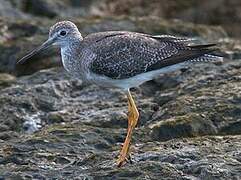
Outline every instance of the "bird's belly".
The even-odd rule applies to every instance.
[[[98,75],[94,73],[89,72],[84,74],[83,73],[82,79],[83,77],[83,80],[93,84],[95,84],[99,86],[106,87],[113,87],[113,85],[108,82],[108,78],[107,78],[104,76]]]
[[[151,80],[152,79],[158,75],[168,73],[177,70],[181,68],[186,67],[187,63],[183,62],[185,63],[181,63],[170,66],[157,70],[151,71],[144,73],[131,77],[123,79],[114,79],[104,76],[99,75],[92,73],[89,78],[89,82],[90,81],[93,83],[100,85],[100,86],[109,87],[122,88],[120,89],[128,90],[129,88],[136,87],[147,81]]]

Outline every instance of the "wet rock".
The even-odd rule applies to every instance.
[[[173,92],[167,93],[161,93],[163,92],[159,93],[159,94],[155,96],[155,100],[159,106],[161,106],[167,103],[175,98],[175,94]]]
[[[40,120],[39,115],[38,113],[36,114],[30,115],[30,116],[28,115],[22,118],[26,121],[23,124],[23,130],[27,133],[31,134],[37,131],[39,131],[39,130],[41,127],[41,118]]]
[[[122,112],[111,112],[109,117],[106,118],[106,121],[103,122],[103,119],[100,120],[99,125],[99,126],[104,127],[110,127],[108,128],[115,127],[120,127],[127,128],[127,114]]]
[[[14,138],[18,137],[19,133],[18,135],[15,131],[10,131],[8,127],[6,125],[3,130],[3,127],[2,130],[4,131],[0,132],[0,140],[8,141],[9,140],[13,138]]]
[[[45,31],[38,27],[38,21],[29,20],[9,21],[4,20],[1,22],[2,26],[2,33],[0,30],[0,49],[1,53],[0,58],[1,67],[0,68],[0,72],[8,72],[16,75],[21,74],[25,74],[28,72],[34,72],[40,67],[44,67],[44,64],[38,66],[38,61],[35,60],[36,59],[38,60],[38,56],[33,58],[34,64],[27,67],[20,66],[16,66],[17,60],[24,55],[23,53],[27,53],[26,51],[32,49],[37,46],[41,44],[48,36],[44,37],[43,34],[48,34],[42,32]],[[47,66],[51,67],[50,63],[56,63],[56,58],[51,58],[52,61],[48,61],[48,58],[53,52],[50,51],[48,56],[45,56]],[[25,52],[21,50],[25,49]],[[35,36],[35,38],[32,37]]]
[[[22,12],[21,11],[17,9],[12,6],[11,2],[4,0],[0,0],[0,5],[1,3],[0,10],[0,17],[7,18],[27,18],[27,15]]]
[[[234,0],[228,1],[222,0],[211,2],[209,0],[205,0],[201,2],[198,2],[194,0],[186,1],[165,1],[165,3],[160,3],[160,1],[152,0],[148,1],[142,0],[132,0],[134,1],[126,0],[114,1],[110,0],[106,0],[94,8],[96,9],[93,13],[100,15],[111,16],[115,16],[128,15],[140,17],[150,16],[154,16],[161,17],[169,19],[179,19],[184,21],[193,22],[200,24],[210,24],[221,25],[228,31],[230,35],[234,36],[239,37],[240,28],[241,16],[239,12],[241,5],[240,1]]]
[[[59,123],[64,122],[64,120],[61,114],[61,112],[50,112],[48,115],[48,121],[50,124],[55,123]]]
[[[163,121],[160,121],[155,124],[152,124],[150,128],[151,128],[151,136],[156,140],[167,140],[179,137],[192,137],[209,134],[209,135],[218,133],[217,132],[217,130],[212,121],[205,119],[205,115],[204,117],[202,117],[196,114],[187,114],[183,116],[178,116],[173,119],[167,119]]]
[[[3,10],[5,10],[3,14],[5,15],[9,14],[12,15],[15,11],[22,14],[21,18],[30,19],[32,18],[30,17],[53,18],[63,18],[78,17],[89,16],[93,14],[94,13],[92,13],[96,6],[96,4],[99,4],[97,0],[97,2],[93,0],[80,0],[82,1],[70,0],[59,1],[57,0],[35,0],[37,1],[24,0],[20,1],[16,0],[11,0],[8,2],[4,2],[3,5]],[[10,12],[11,9],[14,12]]]
[[[174,178],[184,177],[188,179],[209,177],[211,179],[216,177],[223,178],[239,177],[241,168],[238,148],[240,144],[240,92],[240,60],[226,61],[222,64],[215,65],[209,64],[197,64],[190,67],[185,70],[168,74],[169,78],[179,83],[173,85],[166,82],[161,78],[168,76],[161,76],[133,91],[133,95],[141,114],[138,125],[134,133],[132,147],[132,156],[134,164],[129,164],[121,169],[116,169],[115,160],[126,134],[127,118],[127,101],[125,93],[117,89],[106,89],[93,85],[86,85],[80,80],[71,78],[63,69],[56,69],[43,70],[32,75],[20,77],[8,87],[0,89],[0,101],[5,106],[0,106],[1,122],[1,144],[11,146],[11,151],[5,151],[8,155],[1,155],[0,167],[4,172],[3,177],[12,177],[22,164],[26,167],[19,176],[39,177],[48,178],[54,173],[59,177],[72,178],[77,174],[81,173],[83,177],[94,178],[121,178],[128,177],[144,179],[147,173],[153,179],[160,176]],[[7,164],[13,164],[10,170],[5,169]],[[151,95],[148,86],[152,89]]]
[[[16,21],[18,22],[13,22],[7,25],[8,32],[10,33],[10,38],[13,39],[21,38],[26,37],[24,38],[29,37],[30,37],[40,32],[40,27],[39,27],[34,23],[32,23],[28,21]]]
[[[181,84],[182,83],[182,79],[181,75],[179,78],[175,77],[177,76],[173,77],[168,74],[164,74],[166,75],[161,75],[161,77],[157,78],[156,77],[153,81],[155,82],[156,86],[160,87],[159,88],[159,90],[165,89],[174,88]],[[176,72],[179,73],[181,72]]]
[[[0,73],[0,88],[6,87],[11,85],[11,84],[15,82],[16,78],[13,76],[9,74],[4,73]]]
[[[19,131],[35,132],[42,125],[50,123],[77,121],[82,120],[87,123],[98,126],[98,118],[99,120],[99,124],[106,124],[105,127],[110,127],[119,120],[117,114],[113,114],[118,108],[127,106],[127,102],[115,107],[113,103],[109,103],[109,98],[113,101],[119,101],[119,97],[123,95],[117,90],[107,94],[105,88],[97,91],[97,87],[93,86],[88,87],[82,86],[81,80],[70,79],[66,72],[62,70],[54,69],[56,70],[47,70],[39,72],[31,76],[21,78],[21,80],[17,82],[18,85],[12,88],[8,89],[7,88],[3,89],[0,101],[5,103],[1,108],[1,113],[3,118],[2,122],[7,125],[11,129],[15,129]],[[126,108],[121,108],[123,109],[118,111],[120,112],[120,118],[126,110]],[[79,108],[73,109],[72,104]],[[89,120],[95,118],[95,122]],[[125,125],[128,123],[125,119]],[[122,120],[118,122],[121,124]],[[125,115],[122,119],[124,120]]]
[[[0,150],[1,159],[0,164],[3,178],[11,178],[17,171],[20,178],[27,176],[50,178],[55,174],[55,178],[65,178],[72,179],[81,173],[81,177],[87,177],[91,179],[107,179],[112,178],[116,179],[125,178],[137,178],[141,179],[146,178],[156,179],[160,177],[172,179],[182,178],[186,179],[210,177],[210,179],[217,178],[227,178],[232,179],[241,177],[240,172],[241,168],[239,152],[241,136],[228,136],[224,137],[218,136],[210,136],[199,138],[190,138],[176,139],[160,143],[156,141],[148,142],[144,142],[138,139],[138,145],[134,149],[133,164],[128,164],[120,169],[116,168],[115,163],[116,156],[119,152],[119,149],[115,149],[113,154],[113,147],[117,145],[117,141],[111,141],[112,138],[107,133],[108,129],[104,128],[97,129],[94,131],[86,126],[80,124],[70,125],[53,126],[46,129],[44,134],[38,133],[23,140],[7,141],[8,145],[4,149],[5,154]],[[116,129],[111,129],[112,136],[120,136],[120,131]],[[93,136],[96,136],[96,142],[93,144]],[[19,166],[24,166],[21,170],[19,174]],[[102,135],[97,137],[94,132]],[[96,146],[97,142],[103,146]],[[11,170],[7,165],[11,165]]]
[[[23,4],[22,2],[22,7],[21,7],[24,12],[30,13],[35,15],[44,16],[51,18],[52,18],[58,15],[57,14],[58,9],[57,8],[60,3],[61,5],[61,2],[60,1],[56,1],[40,0],[31,1],[27,0],[24,0]]]
[[[240,130],[239,125],[240,117],[239,91],[240,93],[239,82],[236,78],[240,76],[238,61],[237,62],[233,62],[228,65],[233,66],[236,64],[238,69],[232,68],[227,68],[227,63],[221,66],[211,67],[202,66],[202,68],[194,67],[183,73],[182,83],[174,88],[164,90],[159,94],[156,94],[156,100],[158,103],[158,98],[161,98],[161,94],[169,93],[168,100],[160,103],[161,106],[158,111],[153,114],[150,126],[153,130],[151,133],[154,139],[162,138],[167,139],[174,138],[171,136],[190,136],[205,135],[208,131],[208,134],[236,134]],[[208,68],[213,68],[213,70],[209,72]],[[200,76],[198,76],[197,72],[200,72]],[[234,126],[237,128],[230,128]],[[232,73],[232,76],[228,75]]]
[[[239,131],[241,127],[241,122],[239,121],[235,122],[231,122],[225,126],[220,130],[223,134],[228,134],[226,133],[231,134],[239,134]],[[239,113],[240,115],[241,111],[239,109],[236,113]]]
[[[12,19],[0,18],[0,71],[5,73],[0,74],[0,178],[11,179],[47,179],[52,178],[63,179],[157,179],[161,177],[165,179],[241,179],[241,165],[240,150],[241,114],[240,79],[241,75],[240,46],[240,41],[228,38],[226,33],[221,27],[198,25],[177,20],[167,20],[156,17],[81,17],[73,18],[73,16],[89,14],[84,11],[80,11],[81,6],[87,6],[92,12],[97,10],[90,6],[94,1],[82,1],[68,0],[60,2],[44,0],[38,1],[40,5],[26,0],[28,7],[23,7],[22,1],[12,0],[4,4],[6,11],[0,12],[4,18],[13,9]],[[183,36],[197,36],[197,42],[220,42],[225,58],[223,63],[195,64],[179,71],[160,76],[138,88],[132,89],[132,93],[137,104],[140,114],[139,122],[133,134],[132,145],[132,163],[118,169],[115,163],[126,135],[127,119],[128,112],[126,95],[122,90],[108,88],[104,89],[94,85],[85,84],[81,80],[72,78],[61,68],[56,68],[38,71],[38,70],[61,65],[60,58],[58,50],[52,50],[46,54],[36,56],[23,66],[15,66],[16,60],[48,38],[48,28],[62,17],[70,17],[76,23],[84,37],[87,33],[109,30],[126,30],[143,32],[153,34],[169,34]],[[20,13],[18,20],[13,18],[19,11]],[[65,7],[67,11],[55,11]],[[8,74],[9,72],[18,76],[17,78]],[[41,16],[51,17],[51,19],[41,18]],[[41,8],[48,9],[41,12]],[[27,76],[21,75],[32,74]]]
[[[133,93],[140,111],[140,117],[139,126],[144,126],[149,125],[153,130],[149,135],[155,139],[164,140],[180,137],[189,137],[209,134],[239,134],[240,127],[232,128],[232,133],[229,129],[232,125],[239,122],[240,116],[239,96],[240,88],[239,84],[240,70],[241,66],[239,60],[218,65],[206,64],[201,64],[190,67],[186,71],[171,73],[165,76],[161,76],[152,81],[153,91],[151,96],[148,89],[149,83],[143,85],[140,90]],[[0,97],[0,102],[4,102],[5,105],[0,110],[3,115],[6,119],[2,122],[11,129],[16,129],[20,132],[27,131],[29,127],[33,128],[31,132],[36,131],[48,124],[54,123],[83,121],[86,124],[97,127],[106,127],[125,128],[127,124],[127,102],[126,95],[118,89],[111,90],[105,89],[95,86],[84,85],[81,80],[72,79],[63,69],[52,69],[38,72],[30,76],[19,78],[11,87],[2,89]],[[171,84],[173,81],[178,83]],[[171,82],[167,79],[173,79]]]

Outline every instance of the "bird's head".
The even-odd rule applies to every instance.
[[[33,50],[18,61],[17,63],[24,63],[25,61],[33,56],[38,53],[45,50],[53,45],[56,45],[62,48],[66,46],[71,42],[77,39],[82,39],[81,33],[79,31],[76,25],[73,23],[69,21],[62,21],[55,24],[50,28],[49,33],[49,37],[47,41],[46,41],[40,46]]]

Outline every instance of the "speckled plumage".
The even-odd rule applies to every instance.
[[[206,45],[190,46],[189,44],[193,39],[181,38],[166,35],[156,36],[134,32],[122,31],[114,31],[94,33],[83,38],[76,25],[69,21],[63,21],[56,24],[50,28],[49,39],[44,46],[52,43],[60,46],[61,50],[62,61],[65,69],[70,73],[77,77],[80,77],[84,80],[101,85],[108,86],[113,86],[128,89],[131,87],[137,86],[144,82],[153,78],[160,73],[163,73],[180,68],[187,62],[211,61],[219,58],[208,54],[215,49],[210,49],[211,45]],[[36,53],[34,51],[22,59],[27,59]],[[66,36],[61,36],[61,31],[66,31]]]
[[[96,55],[90,66],[92,72],[97,74],[104,75],[113,79],[123,79],[132,77],[139,74],[144,73],[162,68],[171,65],[198,58],[202,56],[206,53],[210,52],[210,50],[204,49],[198,49],[192,48],[186,45],[187,39],[179,39],[174,37],[162,36],[153,36],[145,34],[136,33],[130,32],[105,32],[87,36],[84,38],[83,42],[87,44],[90,39],[97,39],[93,44],[93,42],[87,47]]]
[[[49,37],[52,37],[54,34],[63,29],[72,29],[76,31],[77,33],[78,31],[78,29],[76,25],[75,24],[68,21],[61,21],[57,23],[52,26],[49,31]]]
[[[77,44],[72,44],[72,46],[77,46],[68,51],[69,56],[66,60],[74,61],[79,63],[72,63],[72,67],[68,68],[73,70],[78,66],[82,67],[78,70],[81,75],[81,68],[89,69],[87,71],[101,76],[105,76],[112,79],[117,80],[125,79],[133,77],[139,74],[157,70],[165,67],[186,61],[207,61],[218,58],[215,56],[207,56],[207,53],[211,52],[212,50],[204,48],[199,48],[188,46],[189,39],[173,37],[174,36],[153,36],[146,34],[122,31],[112,31],[108,32],[103,32],[91,34],[83,38],[83,40]],[[75,70],[75,74],[79,74]]]

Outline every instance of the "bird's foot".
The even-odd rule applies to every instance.
[[[125,165],[127,163],[133,164],[131,163],[133,163],[133,161],[130,154],[126,155],[127,156],[120,155],[118,160],[117,161],[117,167],[121,167]]]
[[[119,157],[117,161],[117,166],[120,167],[124,165],[128,162],[129,156],[130,139],[128,136],[127,136],[127,139],[126,137],[124,144],[123,142],[123,146],[120,153]]]

